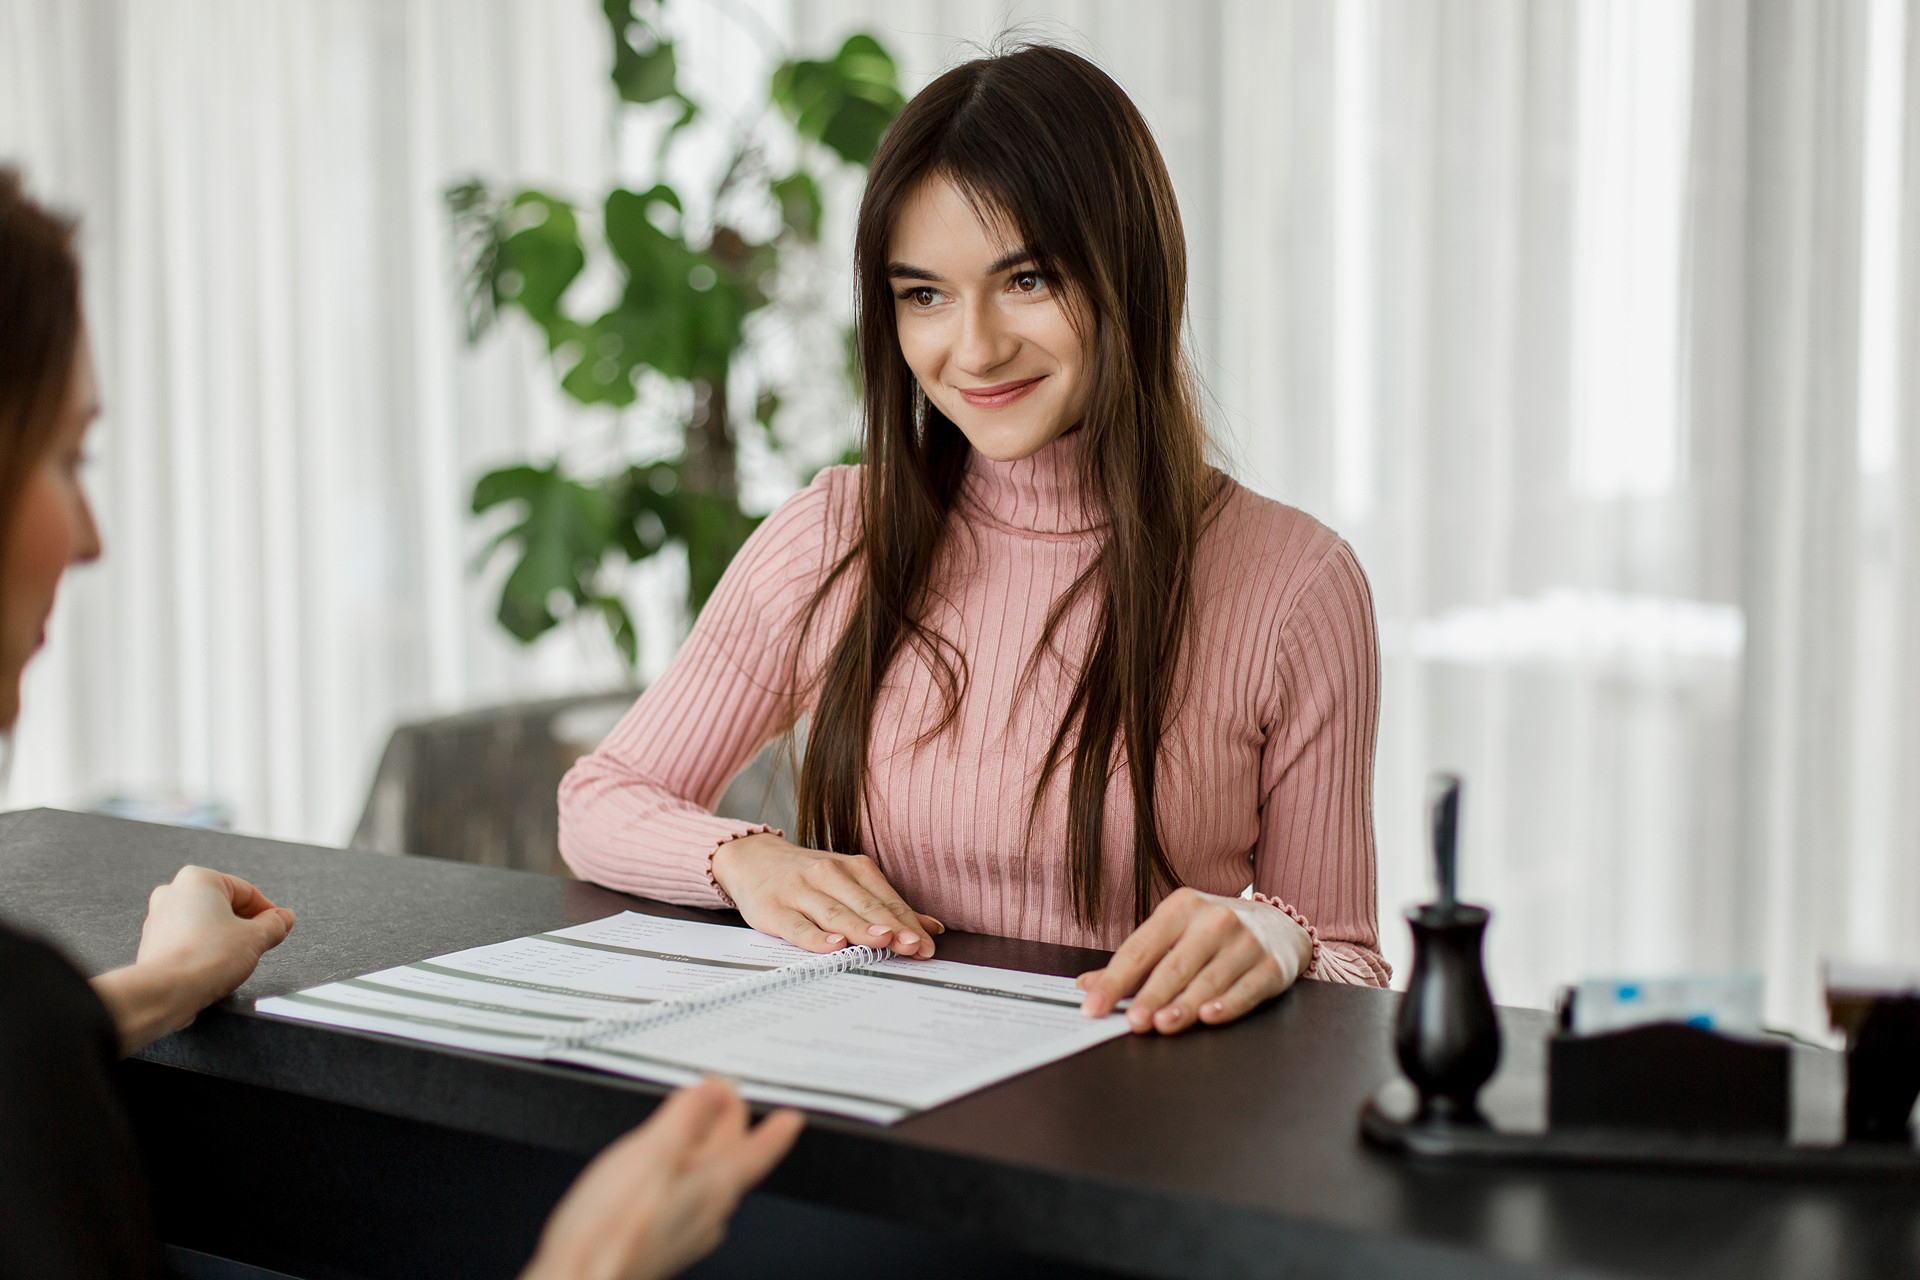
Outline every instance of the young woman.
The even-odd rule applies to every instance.
[[[1197,395],[1181,346],[1187,267],[1171,180],[1143,119],[1115,83],[1085,60],[1057,48],[1029,47],[965,64],[933,81],[895,120],[877,153],[855,233],[866,438],[864,466],[831,469],[769,517],[738,555],[671,668],[561,787],[561,852],[582,877],[689,905],[737,905],[751,925],[817,951],[862,941],[928,957],[945,926],[1117,950],[1108,966],[1081,978],[1092,1015],[1131,995],[1133,1028],[1169,1033],[1237,1018],[1303,976],[1384,985],[1389,973],[1377,949],[1370,795],[1378,664],[1368,587],[1348,545],[1303,513],[1255,496],[1206,464]],[[795,838],[708,811],[734,773],[803,714],[808,722]]]
[[[190,1023],[199,1011],[245,982],[262,955],[288,937],[295,915],[241,879],[190,865],[152,895],[134,964],[85,981],[53,948],[0,925],[0,1276],[61,1280],[160,1275],[160,1261],[131,1130],[114,1083],[114,1060]],[[21,671],[39,646],[65,569],[99,556],[100,542],[79,477],[87,429],[99,410],[69,226],[24,197],[16,171],[0,167],[0,451],[0,732],[17,719]],[[738,1197],[777,1163],[798,1133],[798,1116],[783,1112],[749,1132],[745,1105],[725,1085],[711,1081],[671,1098],[648,1123],[614,1144],[590,1166],[554,1212],[528,1273],[529,1280],[649,1280],[670,1274],[713,1248]]]

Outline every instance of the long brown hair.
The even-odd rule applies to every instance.
[[[9,533],[26,479],[57,436],[82,327],[80,268],[72,246],[74,223],[46,211],[25,194],[17,169],[0,165],[0,540]]]
[[[865,438],[858,539],[815,596],[802,625],[809,626],[840,577],[857,570],[851,617],[821,672],[798,789],[799,839],[815,847],[860,850],[872,718],[883,679],[904,647],[926,659],[943,689],[944,713],[921,740],[944,732],[956,718],[966,677],[965,654],[924,622],[930,582],[961,491],[971,445],[954,424],[916,392],[896,335],[893,290],[887,276],[889,239],[902,205],[930,177],[952,181],[983,215],[1019,232],[1038,268],[1060,289],[1086,340],[1093,370],[1083,432],[1083,497],[1106,526],[1102,547],[1085,572],[1052,606],[1034,659],[1052,646],[1064,617],[1089,592],[1098,600],[1093,637],[1038,775],[1028,826],[1055,771],[1068,766],[1067,856],[1075,917],[1090,928],[1103,923],[1103,818],[1116,747],[1123,753],[1134,817],[1131,894],[1136,923],[1177,880],[1158,827],[1153,800],[1163,734],[1173,710],[1191,609],[1193,562],[1212,482],[1197,397],[1181,344],[1186,285],[1185,244],[1172,185],[1150,130],[1124,92],[1092,63],[1060,48],[1032,45],[958,66],[924,88],[892,123],[876,155],[858,217],[855,250]]]

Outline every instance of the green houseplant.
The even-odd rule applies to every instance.
[[[571,201],[536,189],[501,191],[475,177],[445,191],[462,281],[467,339],[479,342],[503,311],[516,310],[540,330],[562,390],[578,403],[622,409],[661,386],[681,391],[678,454],[578,475],[557,458],[500,468],[478,478],[471,499],[476,516],[509,505],[518,517],[487,547],[482,563],[501,553],[515,557],[501,590],[497,617],[508,632],[527,643],[572,617],[598,616],[629,665],[637,661],[637,634],[615,584],[622,569],[678,545],[688,557],[690,611],[697,612],[758,520],[741,510],[738,463],[740,434],[753,429],[777,450],[771,424],[782,403],[778,385],[758,386],[749,412],[736,403],[735,363],[749,341],[747,318],[768,304],[784,258],[816,243],[823,215],[822,181],[835,166],[867,166],[886,127],[903,104],[894,61],[874,37],[856,33],[828,58],[781,60],[757,116],[737,131],[721,176],[699,205],[711,214],[694,226],[681,191],[661,181],[639,191],[616,187],[601,200],[596,228]],[[705,110],[682,91],[662,0],[604,0],[620,111],[657,113],[665,122],[657,169]],[[618,300],[597,317],[575,314],[567,294],[591,265],[619,279]],[[774,150],[798,158],[775,164]]]

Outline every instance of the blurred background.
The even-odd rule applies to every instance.
[[[747,526],[851,445],[846,256],[864,156],[894,100],[1008,30],[1081,49],[1116,76],[1150,120],[1175,178],[1192,256],[1191,337],[1222,465],[1253,488],[1310,511],[1353,542],[1377,594],[1385,675],[1376,793],[1383,944],[1404,965],[1403,907],[1427,894],[1422,807],[1430,770],[1463,772],[1466,892],[1496,911],[1488,949],[1497,998],[1532,1005],[1586,974],[1758,970],[1775,1023],[1817,1034],[1820,958],[1920,959],[1920,427],[1914,379],[1920,213],[1913,5],[1904,0],[1095,0],[1054,4],[940,0],[0,0],[0,149],[41,196],[79,214],[105,402],[91,482],[110,554],[71,579],[25,696],[6,804],[116,807],[333,845],[374,830],[436,768],[432,724],[489,734],[531,705],[546,736],[530,795],[671,657],[713,573]],[[707,344],[668,351],[648,337],[670,303]],[[651,271],[679,291],[635,299]]]

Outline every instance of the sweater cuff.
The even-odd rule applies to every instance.
[[[708,884],[728,909],[737,910],[737,905],[719,883],[713,872],[713,859],[719,848],[730,842],[758,834],[771,834],[784,839],[784,832],[764,824],[754,824],[728,834],[716,842],[707,855],[704,866]]]
[[[1297,977],[1316,977],[1321,955],[1321,943],[1315,928],[1303,915],[1292,906],[1277,898],[1254,892],[1251,896],[1254,901],[1279,909],[1287,915],[1307,933],[1311,944],[1311,954],[1309,962]]]

